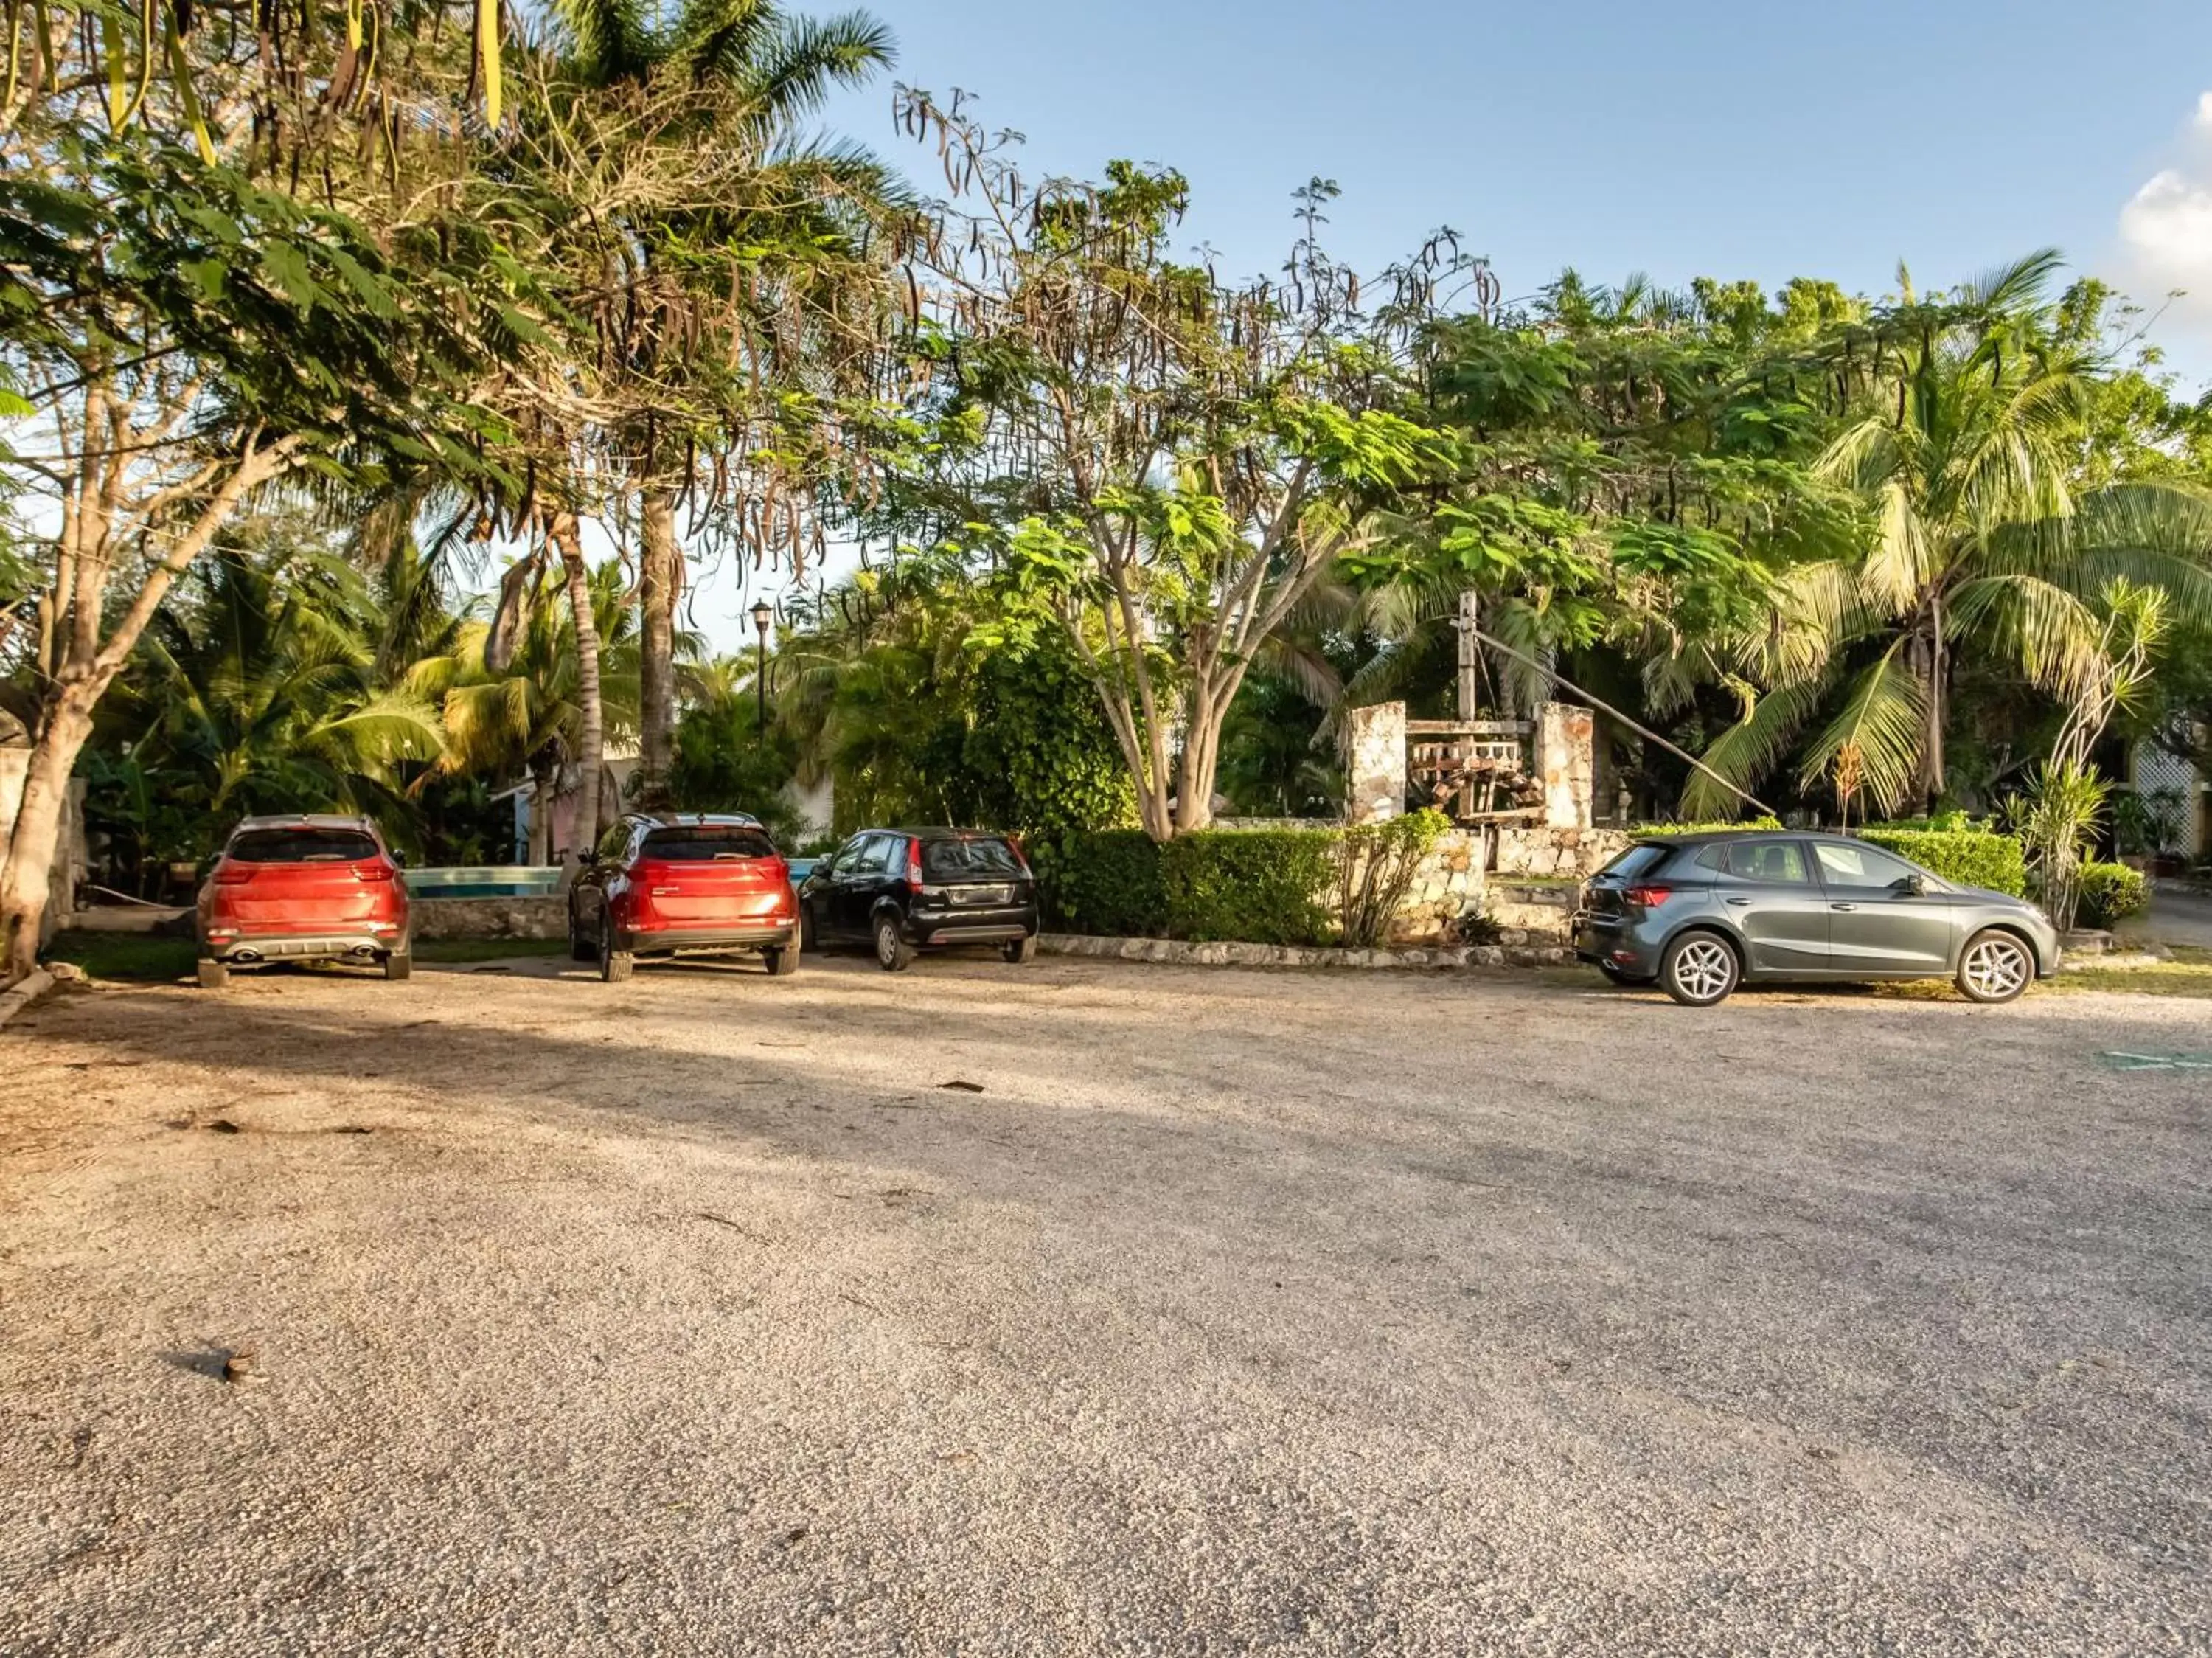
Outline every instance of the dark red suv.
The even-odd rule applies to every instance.
[[[374,824],[362,817],[289,815],[248,818],[234,829],[198,895],[198,981],[204,988],[221,988],[232,967],[278,960],[337,960],[382,966],[386,978],[406,979],[410,972],[409,899],[398,860],[388,851]]]
[[[797,908],[787,866],[757,820],[741,814],[630,813],[608,829],[570,890],[568,938],[574,960],[597,960],[605,980],[627,979],[638,956],[672,956],[681,951],[758,951],[771,974],[795,972],[800,955]]]

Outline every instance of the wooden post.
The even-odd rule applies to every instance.
[[[1457,624],[1457,714],[1462,723],[1471,723],[1478,718],[1480,663],[1480,645],[1477,631],[1480,622],[1480,596],[1474,589],[1465,589],[1459,594]],[[1475,784],[1471,781],[1462,786],[1459,803],[1460,816],[1471,817],[1478,809]],[[1471,760],[1474,750],[1472,735],[1462,736],[1459,744],[1462,765]]]

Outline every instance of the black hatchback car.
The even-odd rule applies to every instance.
[[[798,891],[803,949],[840,944],[868,944],[885,971],[907,968],[920,948],[994,942],[1008,962],[1026,963],[1034,958],[1040,917],[1035,879],[1018,846],[1007,835],[985,831],[927,827],[862,830],[814,869]]]

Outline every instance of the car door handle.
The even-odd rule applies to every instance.
[[[1831,905],[1832,911],[1854,911],[1857,907],[1856,904],[1846,902],[1835,902]]]
[[[1724,902],[1730,906],[1741,907],[1750,905],[1753,900],[1747,896],[1729,896],[1724,899]]]

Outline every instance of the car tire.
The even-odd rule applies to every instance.
[[[199,988],[205,990],[220,990],[227,988],[229,979],[229,972],[226,964],[216,959],[202,957],[198,959],[197,965],[197,982]]]
[[[901,937],[897,919],[890,915],[878,917],[874,932],[876,956],[879,965],[887,972],[900,972],[910,966],[915,957],[915,949]]]
[[[411,953],[401,952],[386,954],[383,962],[384,976],[387,981],[404,981],[411,978]]]
[[[590,962],[596,960],[597,951],[584,938],[573,904],[568,911],[568,925],[570,960],[577,962]]]
[[[810,906],[803,903],[799,906],[799,918],[800,949],[811,953],[818,948],[818,935]]]
[[[1740,984],[1741,967],[1735,949],[1726,938],[1712,931],[1696,930],[1684,933],[1670,942],[1662,956],[1659,983],[1674,1001],[1686,1007],[1711,1007],[1726,999]]]
[[[1644,987],[1655,983],[1653,976],[1632,973],[1614,964],[1607,961],[1595,964],[1602,975],[1613,985],[1624,987]]]
[[[597,954],[600,977],[604,983],[618,983],[629,981],[632,975],[635,958],[630,953],[616,951],[611,947],[611,935],[603,935]]]
[[[2002,1004],[2019,998],[2037,975],[2033,951],[2018,936],[2002,929],[1991,928],[1978,933],[1969,939],[1961,954],[1954,981],[1959,990],[1971,1001],[1986,1005]]]
[[[1000,946],[1001,958],[1011,965],[1027,965],[1033,961],[1036,954],[1037,946],[1035,936],[1028,936],[1018,941],[1008,941]]]
[[[770,975],[780,977],[792,976],[798,971],[803,946],[795,943],[764,949],[762,954],[764,966]]]

